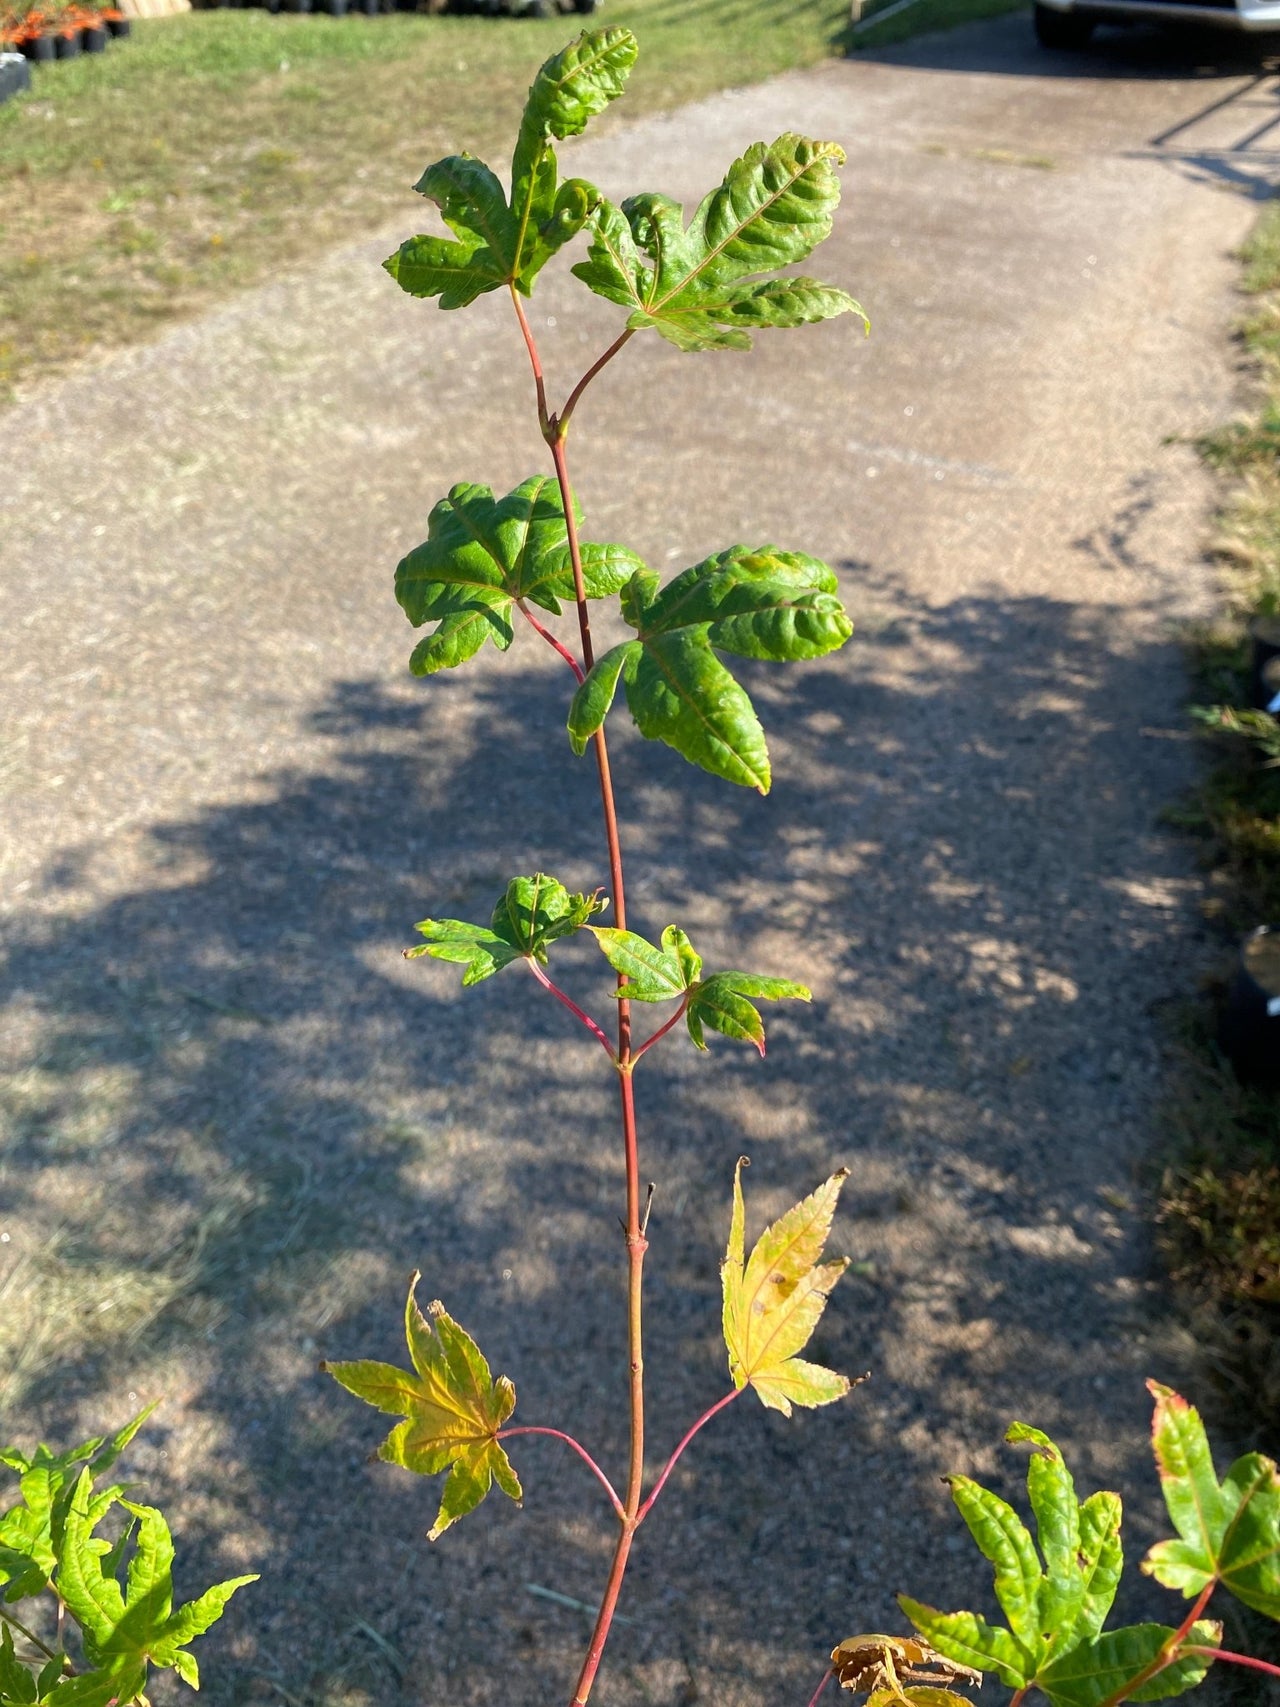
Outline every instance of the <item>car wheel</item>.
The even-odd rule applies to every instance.
[[[1055,50],[1080,50],[1087,46],[1094,29],[1094,20],[1077,14],[1063,13],[1037,3],[1034,8],[1034,25],[1037,39],[1042,47]]]

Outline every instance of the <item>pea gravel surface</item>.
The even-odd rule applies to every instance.
[[[587,394],[570,441],[589,537],[625,540],[666,572],[736,540],[808,550],[835,564],[858,628],[842,653],[807,666],[742,666],[770,736],[777,785],[767,799],[714,782],[612,720],[635,928],[685,927],[709,961],[806,979],[815,1001],[772,1010],[767,1061],[716,1040],[706,1060],[676,1037],[639,1074],[644,1173],[655,1182],[646,1343],[653,1472],[693,1417],[727,1390],[717,1279],[739,1153],[753,1231],[841,1164],[851,1168],[832,1248],[855,1259],[816,1337],[818,1360],[872,1378],[841,1405],[786,1421],[745,1396],[694,1443],[640,1539],[597,1693],[601,1706],[804,1703],[839,1638],[902,1625],[892,1594],[984,1606],[988,1580],[939,1479],[960,1468],[1014,1492],[1022,1464],[999,1439],[1014,1416],[1058,1433],[1085,1487],[1118,1486],[1129,1498],[1130,1614],[1154,1606],[1135,1569],[1154,1522],[1143,1377],[1195,1381],[1189,1352],[1153,1281],[1139,1179],[1162,1092],[1163,1008],[1191,986],[1204,957],[1193,856],[1160,819],[1195,773],[1175,631],[1215,596],[1202,556],[1213,493],[1187,441],[1237,406],[1235,258],[1277,162],[1262,135],[1277,89],[1262,65],[1210,45],[1103,33],[1089,58],[1038,54],[1019,15],[738,91],[565,148],[566,165],[617,195],[655,186],[693,202],[750,141],[797,128],[847,146],[846,202],[812,270],[858,294],[873,319],[760,337],[755,354],[690,357],[640,337]],[[383,1423],[316,1371],[320,1357],[398,1356],[404,1288],[414,1267],[519,1389],[518,1421],[569,1427],[620,1477],[626,1457],[621,1172],[612,1083],[598,1047],[518,969],[463,993],[454,970],[400,957],[425,915],[485,918],[509,874],[544,869],[581,888],[606,879],[592,768],[563,738],[568,672],[530,633],[443,680],[414,682],[390,574],[455,480],[509,487],[546,464],[509,303],[451,316],[401,295],[378,267],[398,228],[37,392],[4,418],[12,458],[0,494],[4,978],[0,1402],[9,1436],[65,1441],[166,1397],[129,1463],[179,1533],[179,1589],[259,1568],[201,1657],[210,1700],[526,1707],[567,1700],[614,1534],[609,1510],[581,1463],[549,1439],[513,1442],[525,1507],[499,1497],[430,1547],[435,1487],[367,1460]],[[560,271],[533,300],[555,396],[617,332],[617,315]],[[574,995],[603,1014],[609,991],[595,948],[571,944],[558,958]]]

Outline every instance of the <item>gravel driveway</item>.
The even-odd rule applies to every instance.
[[[875,1377],[842,1406],[784,1422],[747,1398],[695,1445],[639,1545],[599,1702],[801,1707],[837,1638],[898,1624],[893,1590],[960,1604],[986,1589],[937,1478],[961,1466],[1012,1489],[1021,1467],[997,1440],[1013,1414],[1059,1432],[1086,1483],[1132,1489],[1131,1549],[1150,1534],[1143,1375],[1186,1379],[1187,1351],[1151,1284],[1137,1178],[1161,1089],[1162,1004],[1191,987],[1203,957],[1192,856],[1159,819],[1193,774],[1175,627],[1213,597],[1200,553],[1213,493],[1185,441],[1235,403],[1234,254],[1277,163],[1263,132],[1279,111],[1272,79],[1149,39],[1104,38],[1091,60],[1037,58],[1017,17],[609,129],[572,151],[572,166],[616,193],[650,185],[693,199],[751,139],[797,127],[847,144],[847,202],[819,272],[858,293],[874,320],[761,338],[756,355],[689,358],[640,339],[596,386],[575,427],[578,484],[594,538],[623,538],[668,570],[738,538],[812,550],[838,565],[858,633],[838,657],[788,671],[750,670],[780,780],[767,800],[716,783],[618,729],[637,928],[682,922],[709,957],[809,979],[814,1007],[775,1018],[768,1061],[677,1047],[642,1078],[645,1172],[655,1180],[648,1353],[655,1457],[725,1388],[717,1281],[734,1157],[750,1152],[749,1210],[779,1210],[842,1161],[853,1169],[833,1244],[858,1260],[823,1323],[820,1358]],[[17,1436],[122,1421],[139,1395],[169,1397],[133,1462],[202,1562],[261,1566],[205,1667],[211,1700],[531,1706],[566,1700],[585,1618],[527,1585],[589,1603],[602,1585],[612,1524],[578,1463],[546,1441],[520,1442],[525,1510],[499,1501],[428,1549],[433,1490],[365,1462],[379,1423],[314,1373],[318,1355],[396,1355],[404,1279],[415,1265],[520,1388],[520,1420],[571,1426],[615,1469],[623,1457],[620,1190],[610,1082],[594,1047],[514,973],[465,995],[448,969],[401,961],[412,922],[430,912],[482,917],[508,872],[544,868],[591,887],[604,869],[590,771],[559,738],[564,673],[532,640],[445,681],[414,683],[390,571],[453,480],[509,485],[543,466],[517,334],[497,300],[449,318],[402,296],[376,267],[398,229],[48,388],[4,418],[17,459],[0,502],[6,988],[0,1401]],[[537,298],[556,392],[613,333],[612,310],[559,279]],[[602,1007],[600,969],[583,949],[567,977]]]

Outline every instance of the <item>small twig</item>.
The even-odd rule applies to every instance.
[[[11,1612],[0,1604],[0,1619],[9,1624],[30,1643],[49,1659],[63,1658],[65,1665],[65,1657],[50,1647],[25,1625]]]
[[[668,1461],[650,1494],[638,1511],[636,1521],[638,1525],[644,1519],[662,1491],[676,1464],[687,1447],[702,1428],[738,1396],[745,1389],[735,1388],[722,1398],[699,1418],[685,1434]]]
[[[579,684],[585,680],[584,672],[574,656],[531,612],[523,599],[516,599],[516,605],[538,634],[556,651],[572,670]]]
[[[1221,1649],[1199,1646],[1187,1646],[1181,1648],[1177,1657],[1192,1656],[1208,1658],[1255,1669],[1280,1679],[1280,1667],[1255,1657],[1243,1655]]]
[[[620,1521],[625,1521],[625,1510],[609,1479],[591,1455],[576,1439],[564,1432],[550,1427],[528,1426],[518,1426],[498,1432],[496,1437],[499,1441],[522,1435],[542,1435],[558,1439],[571,1447],[588,1466],[603,1486]],[[597,1609],[591,1608],[593,1615]]]
[[[592,1019],[563,991],[552,981],[531,956],[526,958],[526,962],[536,979],[566,1007],[599,1041],[612,1062],[616,1063],[616,1056],[607,1036],[599,1025]]]
[[[834,1669],[829,1667],[806,1707],[816,1707],[827,1686],[834,1674]]]

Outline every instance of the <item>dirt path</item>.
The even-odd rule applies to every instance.
[[[819,1352],[876,1378],[844,1407],[787,1423],[744,1401],[695,1450],[641,1547],[600,1702],[776,1707],[805,1700],[834,1639],[896,1624],[893,1589],[958,1601],[981,1590],[937,1480],[951,1466],[1016,1478],[997,1440],[1011,1414],[1060,1431],[1086,1482],[1145,1489],[1142,1374],[1181,1374],[1183,1351],[1150,1295],[1135,1181],[1160,1089],[1160,1004],[1196,976],[1198,880],[1158,815],[1192,773],[1172,626],[1210,596],[1199,554],[1210,491],[1183,436],[1217,422],[1233,405],[1233,256],[1274,159],[1255,136],[1275,112],[1275,84],[1139,42],[1061,64],[1035,57],[1015,19],[725,97],[582,146],[573,164],[618,192],[649,183],[692,199],[753,138],[799,127],[849,146],[848,203],[820,270],[861,294],[876,328],[865,344],[846,323],[762,341],[755,357],[691,358],[636,344],[585,406],[577,475],[594,536],[625,538],[667,569],[740,537],[803,547],[838,563],[859,633],[835,660],[754,678],[781,780],[767,802],[713,783],[619,730],[639,927],[679,921],[730,961],[810,977],[814,1008],[776,1021],[768,1062],[675,1049],[641,1088],[655,1207],[649,1350],[655,1456],[724,1385],[716,1283],[734,1157],[750,1151],[754,1211],[780,1208],[843,1159],[854,1169],[835,1242],[866,1266],[836,1296]],[[449,973],[399,959],[412,922],[430,911],[478,916],[508,872],[545,867],[590,886],[603,870],[589,773],[556,738],[565,685],[534,644],[427,688],[406,676],[411,636],[390,599],[391,567],[454,479],[508,485],[542,465],[516,340],[497,302],[451,318],[402,298],[376,269],[387,242],[356,247],[54,388],[5,418],[22,456],[0,502],[6,731],[3,924],[9,948],[0,1395],[14,1433],[122,1420],[135,1393],[171,1395],[136,1463],[194,1541],[265,1571],[206,1676],[211,1698],[532,1705],[563,1700],[584,1622],[526,1584],[590,1602],[601,1582],[610,1527],[575,1462],[525,1443],[526,1510],[497,1504],[429,1551],[430,1491],[363,1463],[378,1426],[313,1373],[317,1355],[395,1354],[403,1278],[415,1264],[520,1387],[523,1420],[569,1423],[616,1466],[623,1448],[612,1090],[596,1056],[513,976],[461,998]],[[610,336],[610,310],[559,285],[539,298],[553,370],[568,377]],[[602,998],[584,950],[575,987]]]

